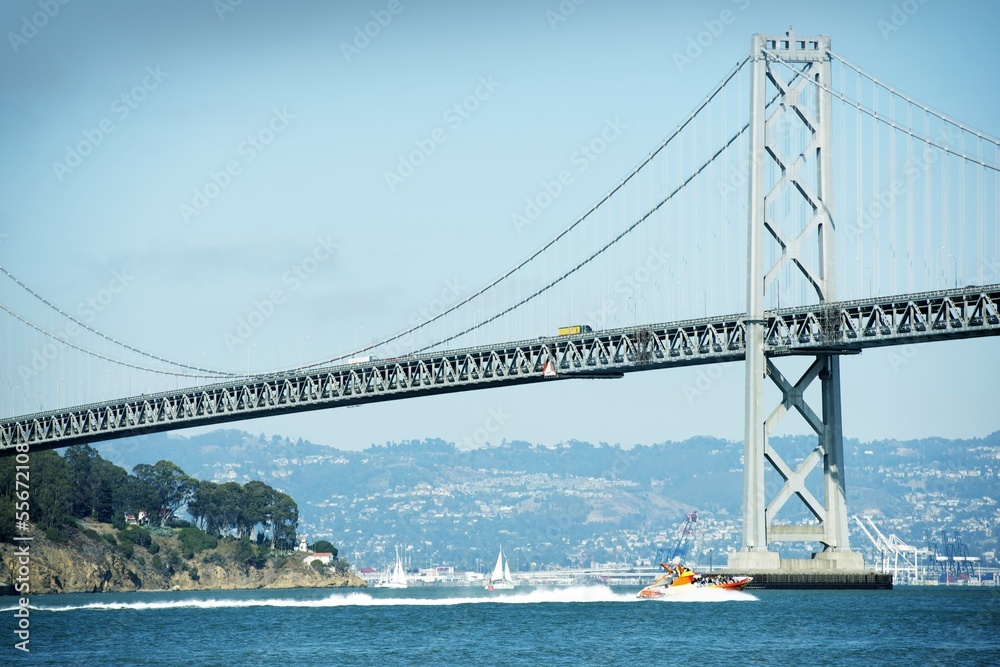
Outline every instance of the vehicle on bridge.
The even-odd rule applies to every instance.
[[[351,358],[346,361],[347,364],[370,363],[378,360],[378,358],[372,355],[365,355]]]
[[[593,329],[588,325],[572,325],[568,326],[559,327],[558,336],[575,335],[583,333],[592,333]]]

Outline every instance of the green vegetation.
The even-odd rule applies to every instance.
[[[66,533],[57,528],[53,527],[45,531],[46,538],[53,542],[61,543],[65,543],[68,539]]]
[[[218,544],[218,538],[208,534],[198,528],[192,527],[181,528],[178,535],[181,545],[182,553],[185,558],[190,559],[196,554],[202,551],[216,548]]]
[[[219,484],[201,480],[193,489],[186,510],[195,519],[195,524],[208,533],[218,534],[234,533],[238,540],[250,536],[258,526],[263,527],[265,533],[269,534],[272,548],[289,550],[294,548],[296,527],[298,522],[298,507],[291,497],[259,481],[248,482],[242,487],[234,482]]]
[[[202,558],[202,563],[216,565],[223,567],[227,565],[227,562],[224,556],[216,551],[209,553]]]
[[[245,574],[249,572],[250,568],[259,569],[265,565],[267,551],[262,553],[261,548],[257,547],[247,539],[241,539],[236,543],[233,555],[234,560],[241,571]]]
[[[234,482],[221,484],[193,479],[171,461],[161,460],[154,464],[137,464],[130,473],[101,457],[94,448],[85,445],[67,448],[63,456],[51,450],[30,453],[30,519],[54,541],[67,541],[66,530],[85,517],[112,524],[118,532],[118,537],[106,536],[109,542],[130,555],[135,546],[152,547],[152,535],[171,536],[178,527],[183,553],[188,559],[201,551],[215,548],[220,537],[231,536],[238,540],[256,537],[258,541],[268,541],[270,549],[289,550],[294,549],[299,509],[290,496],[258,480],[241,485]],[[0,541],[10,542],[15,535],[15,457],[1,457],[0,462]],[[177,512],[185,508],[194,519],[194,524],[176,517]]]
[[[121,540],[118,546],[120,551],[126,558],[131,559],[134,554],[134,544],[127,540]]]
[[[131,473],[105,460],[89,445],[67,448],[62,456],[58,451],[31,452],[29,465],[31,497],[28,506],[31,521],[53,542],[66,543],[84,536],[108,546],[139,567],[147,565],[166,578],[186,571],[193,581],[205,580],[214,565],[230,571],[235,568],[245,574],[263,568],[271,561],[278,570],[298,557],[288,554],[295,548],[299,509],[292,497],[259,481],[217,484],[192,478],[170,460],[135,465]],[[15,457],[0,457],[0,541],[12,542],[15,533],[16,509]],[[324,539],[313,545],[315,549],[337,554],[337,548]],[[348,571],[335,562],[329,567],[313,565],[321,572]],[[83,520],[112,525],[113,530],[90,528]],[[178,518],[185,510],[192,520]]]
[[[148,548],[152,542],[152,538],[149,531],[139,526],[131,526],[119,532],[118,539],[121,541],[128,541],[134,544]]]
[[[332,553],[333,558],[336,559],[338,555],[338,549],[333,544],[326,540],[318,540],[310,546],[313,552],[321,553],[325,553],[327,552]]]

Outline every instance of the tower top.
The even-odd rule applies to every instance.
[[[754,53],[759,48],[775,55],[786,61],[797,62],[811,62],[828,60],[831,41],[829,35],[823,35],[803,37],[796,34],[792,26],[782,35],[771,35],[759,33],[753,35]]]

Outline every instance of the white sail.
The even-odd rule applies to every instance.
[[[395,563],[393,567],[387,568],[386,572],[377,584],[378,587],[399,588],[407,588],[407,580],[401,558],[397,546]]]
[[[503,554],[501,550],[490,578],[492,580],[500,580],[504,579],[504,567]]]
[[[390,580],[392,583],[399,584],[406,586],[407,582],[404,568],[397,549],[397,554],[395,566]]]
[[[506,558],[501,547],[494,569],[486,583],[486,590],[507,589],[513,589],[515,585],[509,569],[509,562]]]

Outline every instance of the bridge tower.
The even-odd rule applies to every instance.
[[[863,558],[849,548],[843,456],[839,357],[834,347],[816,356],[803,375],[794,384],[785,378],[771,358],[765,357],[765,296],[777,292],[780,305],[795,305],[779,295],[792,293],[787,285],[778,285],[778,276],[790,274],[813,289],[820,304],[835,301],[835,220],[833,208],[831,69],[830,36],[799,37],[791,29],[783,36],[756,34],[752,37],[747,323],[746,344],[744,527],[742,550],[731,555],[729,567],[752,571],[783,569],[863,569]],[[779,420],[794,407],[817,434],[817,445],[796,469],[789,466],[767,439]],[[781,541],[820,542],[824,548],[809,561],[782,564],[777,552],[768,551],[768,544]],[[792,496],[797,496],[816,520],[812,523],[792,525],[775,524],[775,515]],[[784,479],[780,490],[767,502],[765,497],[765,462]],[[823,500],[819,501],[805,485],[807,475],[822,462]],[[767,378],[781,391],[781,402],[769,413],[763,412]],[[822,407],[818,415],[805,400],[806,387],[819,378]],[[825,322],[823,327],[835,341],[836,322]]]

